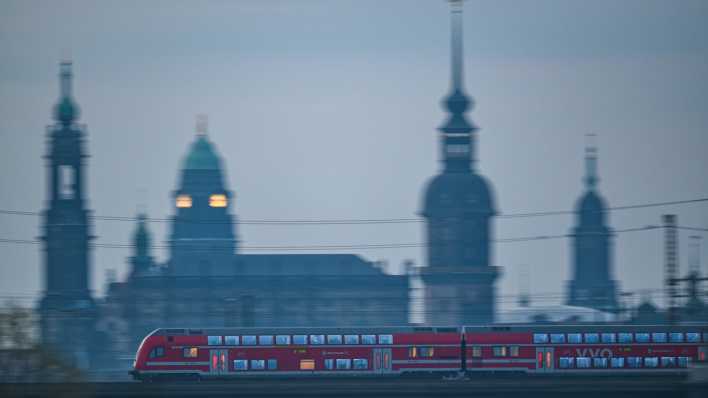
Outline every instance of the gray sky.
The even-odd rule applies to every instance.
[[[179,165],[194,135],[195,114],[209,114],[210,136],[225,159],[229,187],[236,192],[235,213],[243,219],[408,218],[418,213],[425,181],[438,171],[437,128],[445,118],[440,103],[449,86],[449,17],[447,4],[439,0],[349,0],[165,2],[0,1],[0,209],[37,211],[45,207],[44,130],[58,95],[58,62],[67,52],[75,62],[75,95],[89,132],[88,191],[94,214],[132,216],[143,202],[153,218],[170,216]],[[482,127],[478,145],[479,171],[494,183],[498,209],[504,213],[571,209],[582,191],[584,134],[598,133],[600,189],[612,206],[707,197],[708,87],[708,1],[531,0],[468,1],[465,6],[466,86],[477,103],[469,117]],[[350,226],[239,226],[242,245],[366,244],[423,242],[422,224]],[[567,239],[496,245],[494,263],[505,268],[498,285],[500,295],[518,294],[520,270],[525,266],[531,271],[531,293],[561,293],[570,274]],[[616,236],[615,274],[623,289],[660,288],[662,276],[662,235],[659,230]],[[42,290],[39,246],[0,244],[0,295],[36,295]],[[615,229],[657,224],[662,212],[676,212],[682,225],[708,227],[708,203],[612,213],[610,220]],[[570,216],[496,221],[496,238],[567,233],[573,222]],[[116,269],[122,280],[129,250],[99,248],[94,251],[93,287],[100,295],[107,269]],[[0,215],[0,238],[31,239],[40,235],[37,217]],[[370,260],[386,259],[394,273],[405,258],[422,265],[422,248],[357,251]],[[127,243],[134,226],[127,222],[99,221],[94,226],[99,243]],[[167,239],[167,224],[150,225],[157,244]],[[681,232],[681,256],[685,261],[689,234]]]

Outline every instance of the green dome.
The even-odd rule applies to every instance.
[[[184,163],[184,169],[201,170],[216,170],[220,169],[220,162],[218,157],[215,152],[213,145],[208,141],[206,135],[199,135],[196,140],[192,145]]]
[[[70,97],[64,96],[57,104],[55,107],[55,116],[56,120],[66,123],[69,123],[77,119],[79,111],[77,106]]]

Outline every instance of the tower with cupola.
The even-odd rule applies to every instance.
[[[451,93],[442,101],[449,117],[439,129],[442,166],[442,171],[430,180],[425,190],[421,215],[426,219],[425,230],[427,245],[427,265],[421,272],[425,288],[425,315],[427,323],[456,325],[489,323],[494,321],[495,301],[495,282],[500,270],[492,265],[491,237],[493,232],[492,218],[496,213],[492,188],[485,178],[478,174],[475,165],[475,149],[477,128],[464,116],[473,104],[464,91],[463,75],[462,0],[452,0],[451,5]]]
[[[40,330],[43,344],[61,355],[63,359],[80,368],[89,367],[91,346],[97,309],[90,292],[90,243],[92,239],[90,216],[86,201],[87,195],[85,161],[88,156],[85,151],[86,126],[78,124],[79,109],[72,96],[72,63],[65,61],[60,64],[60,98],[54,109],[55,123],[47,127],[48,141],[47,165],[48,175],[48,189],[47,208],[43,213],[43,226],[42,231],[44,275],[44,294],[40,304]]]

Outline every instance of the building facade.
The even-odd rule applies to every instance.
[[[482,324],[494,322],[495,281],[499,274],[499,268],[492,266],[492,253],[491,238],[493,231],[493,218],[496,213],[492,188],[485,178],[478,174],[475,167],[475,141],[477,128],[467,120],[465,114],[472,106],[472,100],[464,93],[463,74],[462,1],[451,1],[451,64],[452,76],[451,91],[444,101],[444,106],[448,113],[447,121],[440,127],[440,145],[443,171],[430,180],[425,190],[421,215],[426,219],[425,231],[427,242],[427,266],[420,271],[425,288],[425,311],[426,323],[440,325]]]

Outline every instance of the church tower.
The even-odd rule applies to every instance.
[[[612,278],[612,232],[608,225],[606,203],[597,190],[597,149],[592,143],[586,147],[585,154],[586,175],[584,179],[586,190],[577,203],[575,211],[577,219],[576,227],[571,231],[572,243],[573,278],[569,283],[566,301],[568,305],[587,307],[612,312],[617,310],[617,283]]]
[[[47,209],[43,213],[43,229],[44,295],[40,303],[42,343],[59,353],[64,359],[81,368],[88,367],[96,313],[96,308],[89,289],[90,271],[89,257],[91,234],[89,212],[86,208],[86,194],[84,160],[87,156],[84,148],[85,126],[77,124],[79,110],[72,97],[72,62],[61,62],[60,67],[60,98],[54,110],[55,124],[48,126],[49,151],[46,157],[49,177]]]
[[[465,112],[473,106],[472,100],[464,93],[463,72],[462,0],[451,0],[451,91],[444,101],[444,106],[449,114],[447,120],[440,128],[440,142],[443,170],[429,182],[424,195],[422,215],[426,220],[427,250],[427,265],[421,273],[425,288],[425,309],[426,323],[440,325],[444,324],[453,325],[490,323],[494,321],[494,283],[499,273],[498,267],[492,266],[491,250],[492,218],[496,212],[490,184],[475,169],[475,141],[477,128],[466,119]]]
[[[176,213],[172,220],[172,230],[170,238],[170,251],[169,272],[173,275],[207,276],[214,275],[233,275],[235,271],[234,266],[234,258],[237,248],[233,217],[229,212],[233,196],[225,184],[221,161],[207,135],[207,120],[202,117],[197,124],[197,135],[184,161],[178,189],[174,193],[174,204]]]
[[[154,259],[150,254],[151,240],[149,232],[147,228],[147,219],[146,214],[142,213],[138,215],[138,223],[133,236],[134,254],[129,260],[131,267],[131,277],[142,276],[147,275],[151,270],[154,264]]]

